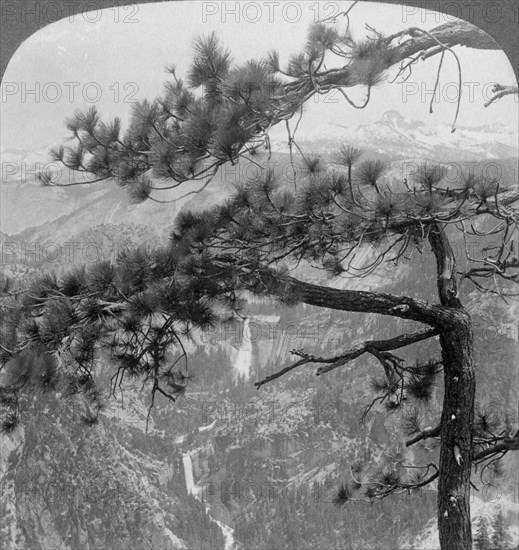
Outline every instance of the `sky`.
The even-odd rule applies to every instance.
[[[10,61],[2,82],[0,110],[0,151],[13,150],[33,151],[61,142],[70,136],[63,119],[73,115],[74,111],[96,105],[101,115],[107,118],[119,116],[126,120],[131,111],[132,102],[160,95],[168,77],[164,67],[174,64],[180,77],[188,70],[195,38],[215,31],[237,64],[262,57],[271,49],[279,51],[282,63],[305,46],[307,30],[312,22],[347,9],[353,2],[172,2],[127,6],[81,14],[75,14],[40,30],[22,44]],[[307,126],[338,124],[350,127],[375,122],[385,111],[395,109],[405,116],[431,124],[451,123],[455,112],[457,88],[457,67],[454,57],[447,52],[441,73],[439,101],[434,104],[434,113],[429,115],[429,103],[439,60],[437,56],[416,65],[407,83],[384,83],[374,89],[368,108],[356,111],[338,94],[327,97],[319,96],[308,103],[299,136]],[[499,123],[517,128],[519,123],[517,96],[505,98],[488,108],[483,107],[493,82],[511,84],[515,82],[514,72],[503,51],[483,51],[457,48],[462,67],[462,101],[458,124],[463,127]],[[386,34],[414,26],[428,30],[453,19],[445,15],[403,6],[363,2],[355,5],[350,15],[354,37],[363,38],[367,34],[365,23]],[[347,92],[360,103],[363,99],[365,90],[359,89]]]

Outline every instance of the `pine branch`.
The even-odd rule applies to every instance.
[[[373,292],[335,289],[298,280],[292,277],[287,277],[287,281],[292,288],[295,294],[299,296],[301,302],[311,305],[337,310],[366,313],[374,313],[417,321],[435,327],[449,326],[452,320],[450,311],[442,306],[429,303],[425,301],[405,296],[397,296],[389,294]]]
[[[441,425],[437,425],[436,427],[432,428],[428,428],[421,431],[418,435],[411,439],[406,442],[406,448],[420,441],[430,438],[436,437],[440,435]]]
[[[473,457],[473,462],[478,462],[493,456],[497,454],[504,453],[514,450],[519,450],[519,430],[513,437],[509,437],[503,438],[502,442],[496,445],[492,446],[477,453]]]
[[[404,334],[389,340],[371,341],[367,341],[352,348],[342,354],[331,357],[319,357],[305,354],[299,351],[291,352],[302,357],[299,361],[277,372],[254,384],[258,389],[263,385],[276,379],[296,368],[305,364],[312,363],[325,363],[329,366],[319,368],[315,374],[320,375],[326,373],[339,367],[360,356],[365,353],[370,353],[374,350],[383,351],[388,351],[398,349],[433,337],[439,334],[438,329],[428,329],[408,334]]]
[[[313,26],[305,51],[293,58],[289,68],[279,72],[291,77],[291,82],[282,82],[274,75],[280,64],[271,56],[270,62],[250,62],[241,67],[231,68],[230,54],[220,46],[214,34],[195,43],[195,58],[188,75],[192,86],[204,85],[206,89],[202,97],[195,96],[173,72],[175,83],[168,85],[164,97],[154,102],[145,101],[137,104],[129,129],[124,137],[120,138],[120,124],[117,120],[108,124],[102,123],[94,107],[85,113],[78,112],[67,124],[74,137],[93,157],[86,167],[81,167],[82,157],[78,157],[78,171],[90,171],[95,177],[90,182],[112,177],[131,190],[135,181],[151,168],[163,172],[180,184],[200,177],[204,169],[199,166],[210,155],[218,167],[228,162],[234,163],[248,151],[246,144],[265,140],[268,129],[280,122],[290,120],[315,93],[327,93],[336,88],[350,101],[344,90],[356,86],[366,86],[368,90],[367,104],[372,87],[380,82],[385,71],[406,60],[411,59],[408,65],[459,46],[481,49],[500,49],[496,42],[478,28],[464,21],[455,21],[437,27],[429,32],[413,27],[386,37],[372,29],[374,36],[362,43],[357,44],[345,35],[341,38],[335,30],[321,23]],[[350,60],[341,68],[326,69],[323,62],[325,51]],[[57,153],[61,163],[66,161],[62,147]],[[42,175],[44,181],[50,179]]]

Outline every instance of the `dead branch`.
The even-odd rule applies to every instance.
[[[492,90],[494,94],[483,106],[487,107],[501,98],[507,95],[519,95],[519,87],[516,85],[507,86],[498,84],[495,84]]]
[[[441,425],[437,425],[436,427],[430,428],[425,429],[416,436],[410,440],[406,441],[406,447],[412,446],[414,444],[422,440],[430,438],[437,437],[440,433]]]
[[[439,329],[427,329],[412,333],[404,334],[388,340],[371,341],[367,341],[357,345],[340,355],[332,357],[319,357],[305,354],[301,351],[295,350],[291,353],[301,356],[301,359],[295,363],[277,372],[254,384],[258,389],[263,385],[282,376],[294,369],[305,364],[312,363],[324,363],[328,366],[318,368],[316,374],[320,375],[335,369],[360,356],[365,353],[371,353],[375,350],[382,352],[398,349],[433,337],[439,334]]]

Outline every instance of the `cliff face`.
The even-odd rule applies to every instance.
[[[81,423],[81,403],[52,394],[40,394],[22,405],[22,429],[3,437],[2,454],[3,518],[0,525],[3,546],[10,548],[73,549],[122,548],[265,548],[370,548],[429,547],[434,541],[435,487],[415,495],[401,495],[368,505],[359,503],[338,509],[332,502],[340,483],[349,479],[354,464],[374,465],[401,452],[406,462],[426,463],[436,459],[437,450],[422,444],[407,450],[402,443],[401,417],[376,407],[361,424],[361,411],[373,398],[368,379],[380,374],[378,364],[364,357],[322,377],[315,377],[315,366],[302,367],[256,391],[253,382],[289,363],[291,348],[326,356],[360,341],[391,336],[410,327],[373,316],[350,315],[304,306],[288,308],[255,301],[244,310],[247,320],[196,335],[188,350],[194,377],[185,396],[173,406],[160,400],[153,410],[149,433],[145,429],[149,393],[130,383],[116,399],[106,396],[100,422],[89,427]],[[512,417],[517,399],[517,367],[513,357],[515,347],[514,314],[505,305],[485,304],[475,293],[464,298],[471,305],[478,337],[479,400]],[[512,518],[516,460],[512,455],[505,463],[505,477],[491,482],[500,488],[500,497],[484,486],[475,513],[490,514],[504,505]],[[414,295],[428,290],[409,264],[391,272],[391,287]],[[437,343],[429,342],[420,348],[401,351],[410,361],[436,355]],[[432,424],[441,399],[440,386],[425,413]],[[106,363],[100,361],[98,382],[105,390],[110,382]],[[362,285],[383,290],[386,278],[363,279]],[[418,539],[419,533],[429,526],[432,530],[427,540]]]
[[[164,482],[159,475],[163,468],[162,463],[134,450],[126,448],[111,432],[109,424],[105,419],[93,427],[83,426],[72,403],[64,403],[51,395],[40,396],[25,410],[24,427],[14,439],[12,447],[3,458],[3,483],[9,487],[9,526],[1,532],[11,548],[42,548],[159,548],[176,549],[187,548],[186,543],[175,535],[166,524],[165,515],[174,517],[176,508],[181,506],[179,500],[165,490]]]

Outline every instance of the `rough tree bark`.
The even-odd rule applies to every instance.
[[[472,550],[470,506],[470,481],[472,465],[472,440],[476,383],[472,352],[473,346],[473,335],[470,317],[458,297],[456,282],[456,260],[444,228],[435,223],[429,230],[429,241],[436,258],[438,294],[442,305],[451,309],[452,326],[439,332],[444,376],[444,397],[440,428],[440,439],[441,443],[439,465],[438,498],[438,524],[441,549],[464,550]]]
[[[440,335],[444,376],[444,395],[440,434],[441,443],[439,465],[438,498],[438,524],[441,550],[472,550],[470,506],[470,482],[472,463],[472,436],[474,416],[475,389],[476,385],[472,349],[473,340],[471,322],[468,313],[462,309],[456,313],[451,329],[442,331]]]
[[[418,28],[413,27],[387,37],[378,38],[379,43],[387,46],[386,54],[389,52],[393,55],[385,55],[386,65],[380,68],[388,69],[412,56],[420,54],[423,59],[436,55],[444,50],[439,43],[449,48],[459,46],[482,50],[497,50],[501,49],[495,40],[479,28],[465,21],[455,21],[436,27],[429,32],[425,32]],[[355,78],[355,61],[351,66],[323,71],[317,75],[318,84],[324,87],[329,85],[350,87],[359,84],[364,84],[364,82]],[[400,44],[390,45],[393,41],[404,36],[411,37]]]

